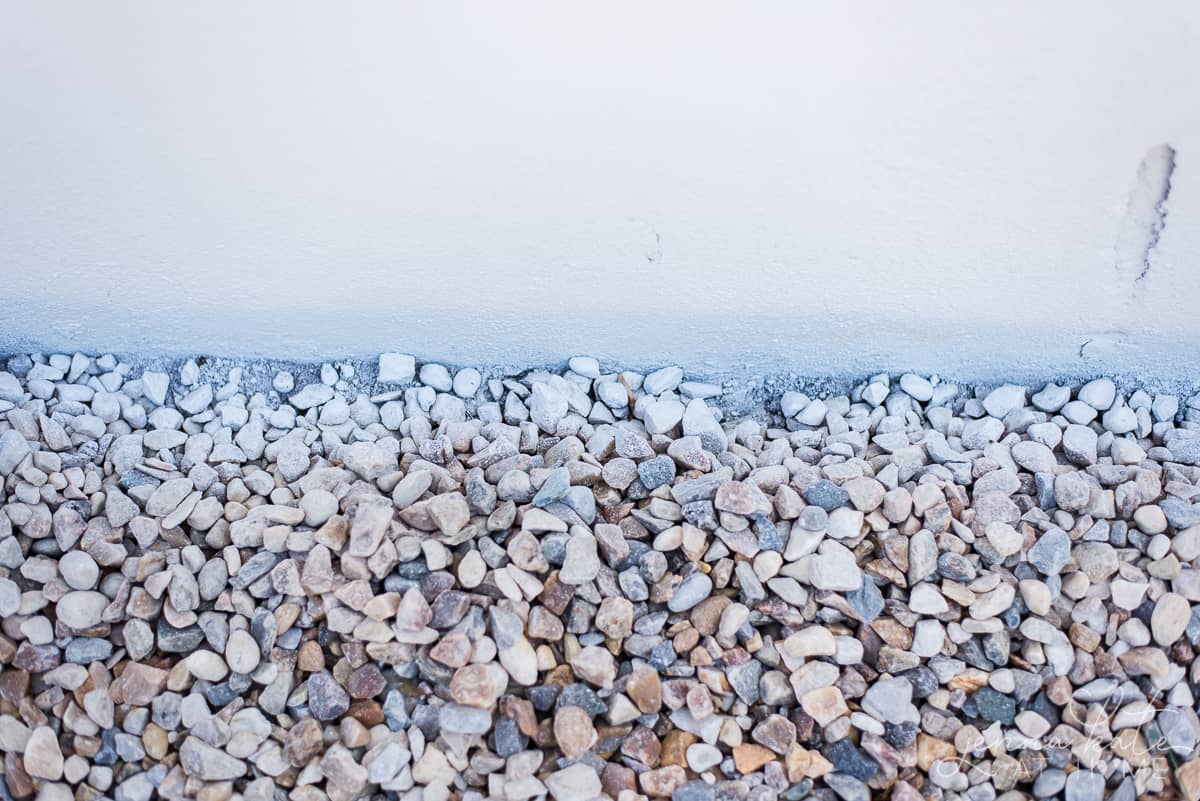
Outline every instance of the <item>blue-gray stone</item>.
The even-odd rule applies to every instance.
[[[607,704],[589,687],[580,683],[573,683],[562,687],[554,704],[556,709],[566,706],[575,706],[582,709],[592,716],[602,714],[607,711]]]
[[[1047,768],[1041,772],[1035,780],[1033,786],[1033,795],[1038,798],[1049,798],[1058,794],[1064,787],[1066,780],[1066,772],[1056,768]]]
[[[801,512],[798,521],[802,528],[809,531],[821,531],[825,529],[828,523],[828,513],[822,508],[818,506],[806,506]]]
[[[667,604],[669,610],[673,612],[682,612],[692,609],[711,595],[713,588],[713,581],[707,574],[697,571],[687,576],[677,588]]]
[[[712,531],[716,529],[718,524],[714,507],[711,501],[695,501],[682,506],[681,510],[684,520],[706,531]]]
[[[878,586],[869,577],[865,577],[860,589],[846,593],[845,597],[855,615],[865,623],[871,623],[882,612],[884,605],[884,599]]]
[[[644,580],[637,569],[628,569],[618,574],[618,583],[624,596],[634,602],[646,601],[649,597],[649,590]]]
[[[791,785],[780,794],[780,798],[784,801],[800,801],[811,793],[813,784],[811,779],[805,778],[795,784]]]
[[[905,748],[915,743],[918,727],[916,723],[910,721],[899,723],[884,722],[884,739],[895,748]]]
[[[1056,508],[1056,500],[1054,490],[1054,475],[1051,473],[1039,473],[1035,475],[1035,485],[1039,508],[1045,511],[1049,511]]]
[[[957,654],[958,658],[972,666],[988,672],[992,671],[997,666],[986,655],[978,640],[974,638],[970,638],[959,645]]]
[[[1029,562],[1041,572],[1046,575],[1058,575],[1069,558],[1070,552],[1070,539],[1066,532],[1056,527],[1047,531],[1028,551]]]
[[[669,640],[665,640],[653,649],[648,659],[649,664],[657,670],[664,670],[671,666],[675,661],[677,655],[674,649],[673,643]]]
[[[816,506],[828,512],[838,508],[848,503],[850,498],[849,493],[845,490],[827,479],[820,479],[807,486],[802,494],[806,502],[811,505]]]
[[[205,693],[205,697],[209,705],[216,708],[224,707],[238,697],[239,693],[231,687],[227,681],[222,683],[211,685]]]
[[[562,502],[573,511],[586,523],[590,525],[594,522],[596,514],[596,504],[594,492],[590,487],[582,486],[570,487]]]
[[[767,551],[782,552],[785,544],[784,536],[770,519],[761,515],[757,515],[752,518],[754,529],[758,535],[758,544],[761,550]]]
[[[982,687],[972,698],[979,718],[991,721],[998,721],[1006,725],[1012,725],[1016,714],[1015,700],[989,687]]]
[[[870,793],[865,783],[854,776],[841,773],[833,773],[825,776],[823,781],[844,801],[869,801]]]
[[[96,638],[76,637],[68,644],[64,652],[64,662],[85,665],[98,661],[105,661],[111,656],[113,649],[112,643],[108,640]]]
[[[396,569],[396,575],[408,582],[402,589],[394,590],[403,592],[428,575],[430,571],[424,561],[414,560],[399,564]]]
[[[412,723],[425,735],[427,741],[431,741],[437,738],[440,733],[439,708],[428,704],[418,704],[411,712]]]
[[[767,594],[760,580],[754,572],[751,563],[744,561],[737,561],[735,568],[735,573],[741,593],[741,598],[748,606],[765,599]]]
[[[1000,618],[1005,625],[1010,629],[1015,629],[1019,627],[1021,620],[1021,614],[1025,607],[1023,602],[1018,595],[1017,600],[1004,611],[1000,614]]]
[[[411,722],[403,694],[398,690],[392,689],[387,694],[382,709],[385,717],[385,721],[389,730],[396,731],[407,728]]]
[[[303,634],[303,630],[294,626],[278,636],[276,642],[280,648],[291,651],[299,648]]]
[[[158,484],[159,480],[135,468],[122,472],[119,482],[121,487],[126,490],[139,486],[150,484]]]
[[[1104,777],[1098,772],[1087,770],[1077,770],[1067,777],[1065,788],[1065,801],[1095,801],[1104,797],[1105,784]]]
[[[201,628],[195,623],[184,628],[174,628],[160,618],[157,624],[156,639],[158,649],[170,653],[189,653],[197,649],[204,639],[204,634]]]
[[[823,752],[826,757],[834,766],[838,773],[849,775],[861,781],[866,781],[875,775],[879,770],[879,763],[852,744],[849,739],[842,739],[826,746]]]
[[[1174,461],[1190,465],[1200,465],[1200,432],[1190,429],[1178,429],[1171,432],[1166,439],[1166,444]]]
[[[1196,743],[1196,735],[1190,722],[1177,707],[1167,707],[1160,710],[1156,716],[1155,721],[1162,735],[1162,741],[1180,757],[1186,759],[1191,753]]]
[[[701,780],[693,780],[676,788],[672,794],[672,801],[716,801],[716,792],[713,786]]]
[[[496,755],[502,758],[507,758],[518,752],[525,750],[528,744],[528,738],[520,732],[518,725],[514,719],[504,716],[497,721],[493,729],[493,736]]]
[[[532,501],[533,505],[542,508],[558,501],[565,497],[570,487],[570,473],[568,468],[564,467],[552,469]]]
[[[115,765],[119,758],[116,749],[116,736],[120,730],[113,728],[101,731],[101,747],[92,759],[93,764],[107,767]]]
[[[1200,507],[1177,498],[1166,498],[1158,503],[1171,526],[1181,530],[1195,525],[1200,524]]]
[[[539,685],[529,688],[527,695],[535,710],[542,712],[546,712],[554,708],[555,702],[562,689],[559,685]]]
[[[670,483],[676,476],[676,466],[674,460],[669,456],[663,454],[639,463],[637,469],[638,475],[642,483],[649,491]]]
[[[138,762],[146,756],[140,737],[124,732],[117,732],[114,736],[115,749],[119,759],[128,762]]]
[[[938,689],[939,683],[936,675],[932,669],[925,665],[920,665],[912,669],[897,674],[908,680],[913,687],[913,698],[918,699],[925,699]]]
[[[252,677],[248,674],[235,674],[230,675],[229,680],[229,684],[232,689],[240,695],[250,690],[252,684]]]
[[[977,575],[976,569],[967,558],[959,554],[951,552],[944,552],[938,556],[938,572],[944,577],[954,581],[965,582],[973,581]]]
[[[982,647],[984,655],[989,661],[998,666],[1004,665],[1008,663],[1010,652],[1010,636],[1007,630],[1002,630],[990,634],[982,635]]]
[[[544,537],[541,541],[541,546],[543,555],[551,565],[561,566],[566,557],[566,544],[569,538],[566,534],[554,534]]]
[[[731,666],[726,669],[726,677],[740,700],[747,704],[752,704],[758,702],[760,696],[759,685],[763,670],[763,665],[757,659],[751,659],[746,662],[738,665]]]
[[[1185,631],[1185,636],[1193,645],[1200,644],[1200,606],[1193,606],[1192,613]]]
[[[243,563],[237,575],[230,578],[229,584],[236,589],[244,589],[267,574],[277,563],[280,557],[269,551],[260,551]]]
[[[260,606],[255,612],[251,620],[250,632],[259,648],[260,656],[268,656],[275,644],[278,630],[278,622],[272,611]]]
[[[313,717],[319,721],[327,721],[336,719],[345,714],[350,705],[350,699],[348,693],[334,678],[328,671],[320,671],[310,675],[307,681],[307,694],[308,708]]]
[[[1119,786],[1112,793],[1109,797],[1108,801],[1135,801],[1137,794],[1136,788],[1132,777],[1126,776]]]

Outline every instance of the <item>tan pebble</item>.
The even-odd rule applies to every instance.
[[[747,775],[755,772],[776,758],[776,754],[769,749],[757,744],[744,743],[732,749],[736,769],[742,774]]]

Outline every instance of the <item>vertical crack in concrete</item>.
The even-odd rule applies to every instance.
[[[1116,270],[1122,279],[1131,281],[1135,286],[1146,278],[1151,268],[1151,255],[1158,242],[1166,224],[1167,210],[1166,205],[1171,189],[1171,178],[1175,168],[1176,150],[1166,142],[1151,148],[1140,163],[1115,248]]]

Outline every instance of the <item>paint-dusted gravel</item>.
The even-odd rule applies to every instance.
[[[1124,391],[1105,378],[1078,387],[959,386],[918,376],[876,377],[843,395],[784,393],[740,419],[724,414],[723,387],[689,380],[674,366],[641,375],[577,356],[564,369],[501,377],[384,354],[376,364],[333,364],[266,375],[191,361],[163,372],[79,354],[0,359],[0,739],[5,797],[43,801],[405,798],[409,801],[556,800],[823,801],[1064,798],[1071,801],[1200,795],[1196,690],[1200,671],[1200,399]]]

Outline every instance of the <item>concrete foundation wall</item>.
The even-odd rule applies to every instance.
[[[968,377],[1059,372],[1195,373],[1200,335],[1200,48],[1200,7],[1193,2],[1064,4],[858,3],[381,3],[4,3],[0,36],[0,346],[326,358],[398,350],[455,363],[530,364],[585,352],[635,366],[677,361],[700,373],[790,369],[812,374],[910,368]]]

